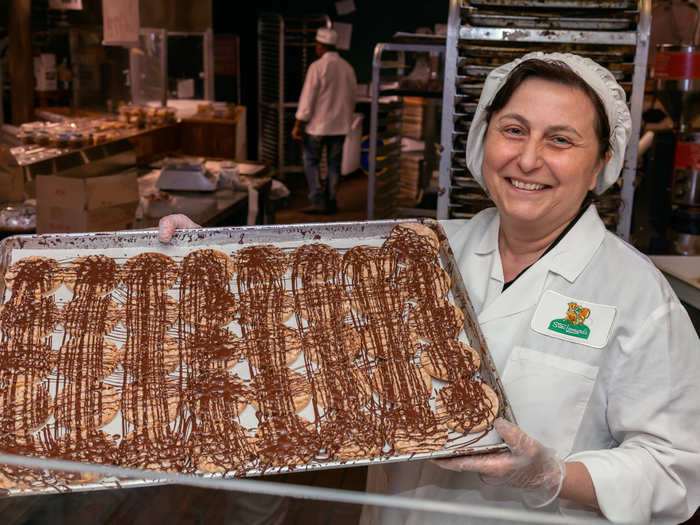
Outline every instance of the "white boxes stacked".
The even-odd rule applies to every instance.
[[[422,198],[421,174],[424,157],[425,145],[423,141],[423,127],[425,99],[417,97],[404,97],[403,103],[401,123],[402,146],[399,161],[400,191],[399,196],[399,206],[411,208],[416,206]]]

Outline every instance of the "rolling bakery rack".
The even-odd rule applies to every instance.
[[[400,43],[380,43],[375,46],[372,64],[372,78],[370,88],[370,126],[369,130],[367,214],[367,220],[395,217],[398,215],[402,190],[401,164],[412,160],[409,155],[402,155],[402,138],[408,134],[405,126],[413,117],[404,114],[404,97],[420,97],[426,101],[425,113],[429,119],[432,103],[442,98],[442,90],[435,89],[434,78],[426,77],[424,82],[415,82],[408,70],[418,64],[421,57],[427,55],[443,59],[446,47],[442,44]],[[429,161],[432,145],[429,133],[422,136],[425,143],[423,157]],[[403,215],[410,214],[410,210],[401,210]],[[438,72],[430,71],[431,77]],[[426,210],[420,210],[422,216]]]
[[[258,159],[274,167],[280,176],[286,173],[303,171],[300,148],[291,138],[291,131],[294,124],[298,101],[308,67],[315,59],[314,43],[316,30],[320,27],[331,27],[330,18],[326,15],[312,16],[299,18],[283,17],[278,14],[270,13],[261,15],[258,20],[258,92],[259,100],[258,123]]]
[[[632,136],[625,155],[625,162],[619,182],[602,195],[596,206],[606,226],[625,239],[629,239],[637,162],[637,141],[640,130],[651,17],[651,0],[624,0],[615,2],[603,0],[450,0],[446,45],[441,142],[443,149],[440,164],[437,215],[439,219],[471,217],[480,210],[493,204],[467,170],[465,155],[467,136],[485,78],[495,68],[530,51],[553,51],[570,52],[587,56],[610,69],[627,93],[632,119]]]

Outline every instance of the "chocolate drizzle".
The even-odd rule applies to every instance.
[[[426,371],[432,376],[448,382],[458,382],[475,374],[480,364],[480,358],[474,349],[462,342],[449,339],[444,339],[424,347],[421,353],[421,363]]]
[[[336,250],[326,244],[314,243],[301,246],[294,251],[291,256],[293,268],[293,273],[301,279],[303,286],[313,283],[329,281],[333,280],[340,270],[341,266],[341,256]]]
[[[5,276],[5,281],[8,288],[12,290],[14,295],[18,297],[28,294],[39,295],[44,295],[49,294],[56,290],[60,285],[63,278],[62,272],[60,266],[55,260],[43,257],[32,256],[18,261],[11,265]]]
[[[462,329],[464,318],[462,311],[447,301],[439,301],[434,300],[424,300],[411,307],[408,314],[408,325],[412,329],[422,338],[428,341],[433,342],[449,339],[454,339]]]
[[[6,277],[14,293],[0,309],[0,431],[0,451],[183,472],[205,471],[244,476],[249,471],[304,464],[314,459],[321,461],[390,456],[443,449],[447,442],[447,424],[468,429],[492,419],[493,412],[483,388],[473,387],[470,378],[476,368],[469,352],[452,355],[461,326],[460,311],[444,299],[450,280],[436,262],[436,241],[415,228],[396,227],[382,247],[356,246],[342,253],[322,243],[306,244],[288,253],[272,245],[247,246],[229,255],[216,250],[194,250],[179,263],[160,253],[143,253],[120,264],[102,255],[69,260],[62,269],[57,262],[41,258],[14,265]],[[45,473],[2,467],[0,477],[15,480],[18,486],[46,483],[76,483],[95,480],[89,476],[46,477]],[[446,378],[451,382],[437,393],[440,411],[430,409],[435,396],[427,370],[417,364],[419,354],[437,369],[465,369]],[[60,314],[52,293],[59,275],[74,295]],[[99,429],[121,409],[121,433],[113,438]],[[240,414],[250,406],[258,421],[254,430],[241,424]],[[244,362],[251,380],[244,380],[229,369]],[[63,326],[63,340],[51,350],[56,326]],[[298,414],[310,405],[313,423]],[[55,421],[45,424],[53,412]]]
[[[447,418],[447,424],[452,428],[464,433],[469,433],[483,430],[486,422],[492,420],[498,407],[497,400],[492,390],[480,380],[467,380],[449,384],[438,392],[437,407],[438,414]]]
[[[112,291],[118,284],[120,278],[118,265],[114,260],[102,255],[89,255],[91,256],[81,257],[69,262],[64,269],[64,281],[69,290],[80,295],[101,295]]]
[[[383,245],[382,250],[386,253],[395,257],[401,262],[405,264],[409,264],[417,262],[435,263],[439,245],[436,234],[428,228],[414,223],[408,223],[405,225],[399,225],[393,228]]]

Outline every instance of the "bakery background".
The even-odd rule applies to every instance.
[[[607,225],[650,256],[665,273],[699,327],[700,195],[698,188],[698,122],[700,30],[697,2],[676,0],[615,2],[575,0],[544,3],[528,0],[407,4],[395,1],[369,3],[361,0],[244,3],[137,0],[7,0],[0,11],[0,234],[110,231],[154,227],[160,216],[179,211],[206,225],[282,224],[409,217],[469,217],[490,203],[471,178],[462,161],[466,134],[483,77],[496,65],[528,50],[567,47],[607,63],[627,90],[639,139],[620,182],[598,205]],[[289,136],[305,70],[313,59],[312,42],[317,27],[331,25],[343,35],[342,55],[354,66],[360,84],[354,124],[346,143],[338,214],[318,217],[301,212],[307,201],[299,147]],[[172,487],[106,495],[24,498],[33,503],[20,511],[0,501],[4,515],[16,517],[17,522],[79,512],[92,504],[115,514],[145,498],[161,499],[162,510],[153,509],[153,517],[171,513],[166,502],[173,496],[202,509],[226,498],[207,491]],[[321,487],[364,488],[363,468],[309,475],[287,474],[287,481]],[[357,519],[357,505],[309,505],[295,499],[295,521]],[[683,53],[691,67],[670,79],[663,67],[663,54]],[[506,40],[492,35],[516,28],[523,36]]]

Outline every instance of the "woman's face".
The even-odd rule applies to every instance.
[[[595,112],[593,104],[584,92],[577,88],[537,78],[528,78],[514,92],[506,106],[492,115],[486,135],[482,170],[484,182],[499,211],[502,221],[513,225],[540,228],[544,226],[559,227],[575,216],[587,192],[594,188],[597,176],[605,161],[599,157],[599,146],[594,127]]]

